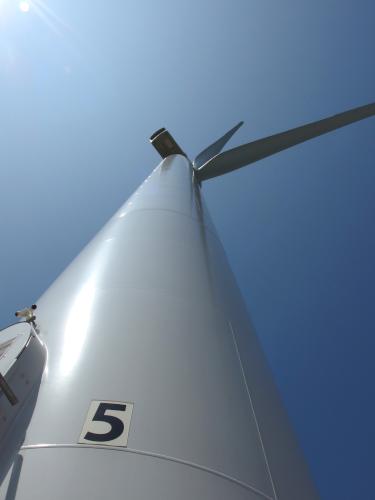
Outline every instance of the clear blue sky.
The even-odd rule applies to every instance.
[[[234,146],[375,100],[375,3],[371,0],[219,0],[51,1],[34,0],[28,12],[21,12],[18,1],[0,0],[0,149],[1,167],[0,326],[13,322],[15,309],[34,302],[160,160],[146,139],[161,125],[168,128],[191,157],[240,120],[246,121],[230,144]],[[205,197],[250,311],[297,434],[323,500],[373,499],[373,451],[375,444],[374,362],[375,244],[374,230],[375,196],[375,118],[371,118],[204,184]]]

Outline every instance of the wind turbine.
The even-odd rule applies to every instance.
[[[375,104],[370,104],[226,151],[220,152],[242,122],[202,152],[191,162],[167,130],[161,128],[150,139],[162,158],[161,162],[128,200],[34,305],[17,313],[26,320],[2,330],[0,338],[0,499],[126,498],[135,499],[234,499],[313,500],[318,496],[278,395],[257,338],[248,318],[245,306],[202,198],[201,186],[204,181],[237,169],[297,144],[375,114]]]

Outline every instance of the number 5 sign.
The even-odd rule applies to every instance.
[[[128,436],[133,407],[133,403],[124,402],[102,401],[92,401],[89,408],[87,415],[78,443],[85,444],[92,444],[94,443],[102,445],[127,447]]]

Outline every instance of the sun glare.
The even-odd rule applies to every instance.
[[[30,4],[26,1],[22,1],[19,3],[19,7],[20,11],[25,13],[29,11],[30,9]]]

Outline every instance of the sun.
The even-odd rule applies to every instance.
[[[19,4],[19,9],[22,10],[20,11],[25,13],[28,12],[30,9],[30,4],[26,1],[21,1]]]

